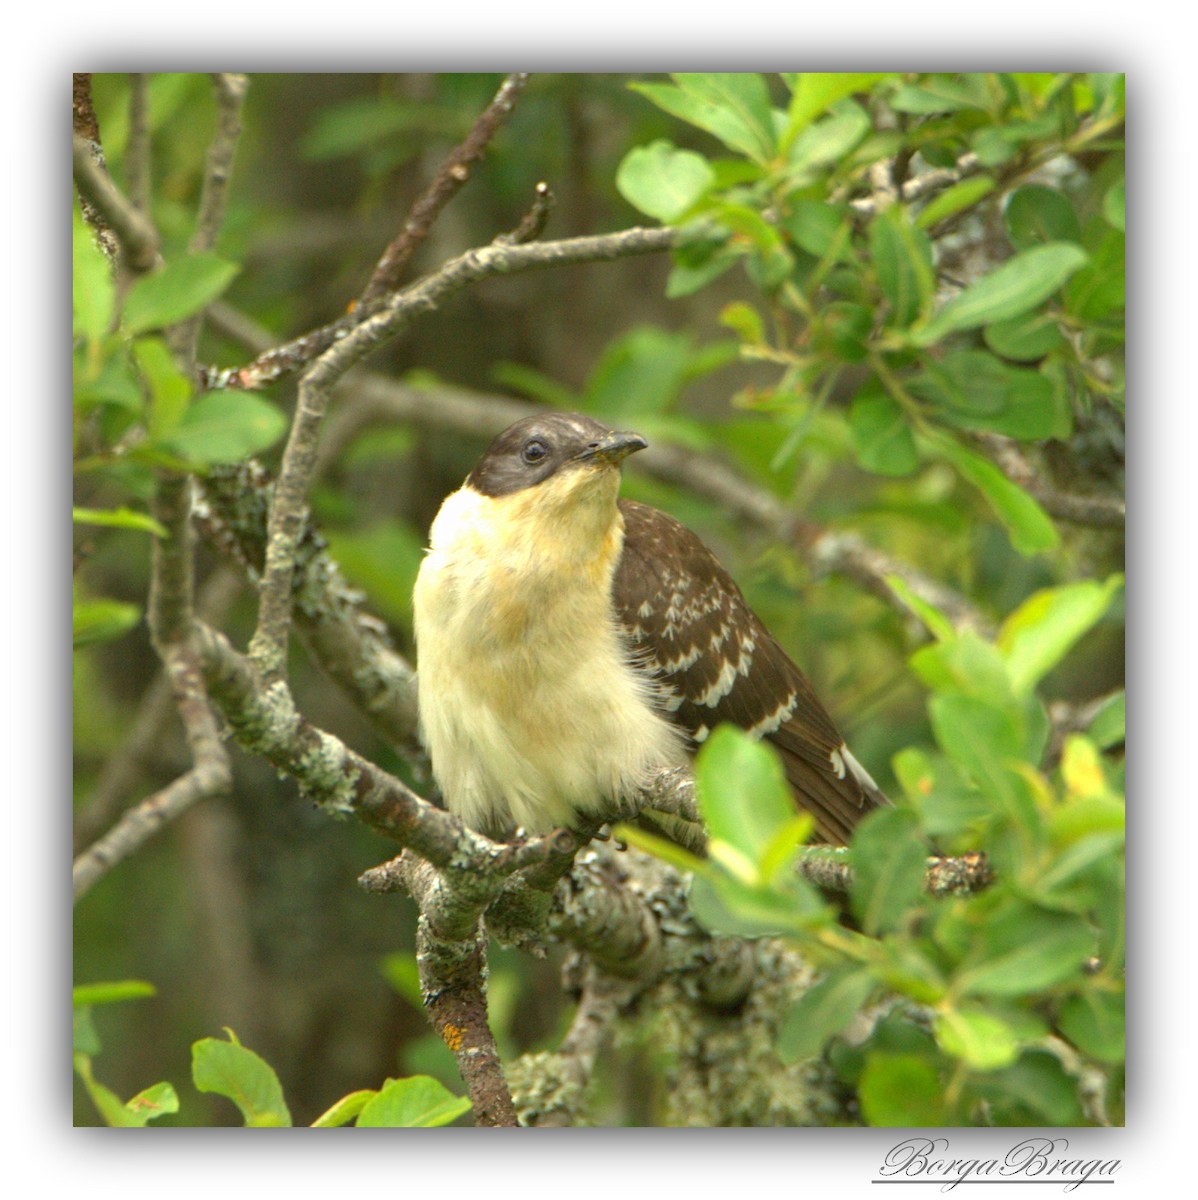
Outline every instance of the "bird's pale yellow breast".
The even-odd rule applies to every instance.
[[[437,778],[451,809],[473,824],[548,828],[634,789],[653,765],[674,765],[682,755],[677,732],[653,710],[652,684],[632,668],[612,612],[611,581],[622,547],[623,521],[615,502],[619,474],[613,469],[580,469],[510,495],[491,498],[466,487],[446,499],[430,532],[430,547],[418,577],[414,601],[422,727]]]

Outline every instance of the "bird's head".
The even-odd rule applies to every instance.
[[[574,413],[545,413],[519,420],[497,436],[466,480],[466,486],[487,497],[502,499],[525,493],[540,506],[569,507],[595,499],[608,500],[614,505],[620,463],[630,454],[648,446],[644,438],[635,433],[615,431],[588,416]]]

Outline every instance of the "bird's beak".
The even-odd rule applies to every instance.
[[[647,442],[641,435],[631,432],[612,431],[596,443],[591,444],[577,456],[578,461],[596,461],[618,466],[627,456],[648,446]]]

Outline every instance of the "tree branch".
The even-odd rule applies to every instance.
[[[142,212],[123,195],[110,178],[93,146],[76,135],[73,141],[73,174],[80,195],[98,212],[103,223],[116,237],[122,249],[124,258],[131,270],[141,272],[149,270],[157,261],[159,242],[157,230]]]
[[[394,649],[385,624],[366,610],[362,593],[348,585],[304,510],[304,526],[297,549],[293,591],[293,614],[309,652],[367,717],[383,739],[413,762],[424,764],[424,753],[417,734],[416,683],[414,668]],[[232,468],[213,468],[205,479],[195,517],[204,536],[221,552],[240,565],[252,582],[259,578],[266,546],[266,515],[273,485],[263,468],[251,461]]]
[[[416,249],[425,239],[440,212],[469,179],[472,164],[481,159],[488,144],[510,111],[529,78],[528,73],[515,73],[507,76],[490,104],[476,120],[466,137],[446,158],[431,183],[414,203],[399,235],[385,250],[359,300],[361,305],[368,305],[397,286],[402,270]]]
[[[525,245],[492,245],[466,252],[420,282],[392,297],[378,313],[362,321],[320,355],[300,380],[295,413],[275,489],[268,527],[267,551],[260,590],[259,620],[250,645],[250,654],[268,677],[282,678],[290,623],[290,594],[295,555],[303,525],[302,511],[315,465],[320,427],[334,382],[372,350],[404,329],[416,316],[432,310],[451,295],[480,280],[493,275],[579,262],[604,260],[665,249],[674,244],[674,230],[633,228],[616,234]]]
[[[153,504],[154,517],[167,528],[167,536],[155,538],[152,555],[149,618],[152,640],[165,669],[187,737],[194,765],[189,772],[124,815],[111,831],[78,857],[73,868],[74,899],[78,899],[109,869],[140,847],[152,834],[201,799],[227,791],[231,783],[231,770],[189,638],[192,618],[192,569],[188,478],[162,474],[159,478]]]
[[[209,388],[258,389],[300,369],[332,348],[340,353],[326,366],[332,370],[337,362],[343,372],[386,339],[400,332],[417,313],[430,311],[449,296],[478,281],[491,276],[588,262],[607,261],[668,250],[676,244],[677,234],[674,229],[633,227],[616,233],[528,244],[511,244],[498,239],[489,246],[473,249],[450,261],[429,276],[392,295],[380,309],[368,312],[356,310],[328,325],[268,351],[241,368],[206,372],[205,381]]]

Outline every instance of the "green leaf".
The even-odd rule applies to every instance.
[[[1058,1020],[1059,1029],[1080,1051],[1099,1062],[1114,1065],[1122,1063],[1126,1054],[1125,1009],[1123,992],[1111,992],[1092,987],[1088,987],[1068,998],[1061,1008]]]
[[[85,412],[98,405],[113,406],[137,415],[141,412],[144,402],[143,387],[119,339],[114,337],[105,340],[100,347],[101,360],[97,362],[90,358],[82,362],[83,354],[76,357],[74,377],[74,403],[78,411]]]
[[[109,510],[98,510],[75,507],[72,510],[73,523],[138,530],[148,532],[159,537],[168,537],[168,532],[165,527],[147,514],[124,508]]]
[[[1002,357],[1019,362],[1036,361],[1065,345],[1065,339],[1056,316],[1050,313],[1040,312],[1027,314],[1004,321],[988,324],[984,331],[984,338],[987,346]]]
[[[111,325],[115,302],[115,286],[111,266],[100,249],[90,228],[76,211],[73,223],[73,311],[75,331],[90,342],[99,342]]]
[[[1012,244],[1019,250],[1027,250],[1040,245],[1055,242],[1081,242],[1081,226],[1074,206],[1062,192],[1054,188],[1040,185],[1026,185],[1016,190],[1009,199],[1004,215]]]
[[[872,1052],[868,1054],[858,1087],[858,1097],[863,1114],[870,1125],[877,1127],[939,1127],[955,1123],[945,1105],[945,1090],[931,1062],[917,1055]]]
[[[745,882],[724,871],[710,869],[705,873],[695,875],[689,899],[690,909],[698,922],[711,933],[723,936],[748,937],[777,936],[828,924],[834,920],[834,912],[822,903],[813,888],[795,875],[793,888],[788,890]],[[716,847],[727,847],[728,843],[711,843]]]
[[[137,605],[106,599],[77,600],[73,607],[73,644],[75,648],[120,637],[137,625],[141,618],[141,610]]]
[[[90,1057],[99,1054],[102,1047],[94,1021],[91,1007],[76,1005],[72,1011],[72,1050],[74,1054]]]
[[[791,86],[792,94],[788,110],[786,128],[782,138],[782,150],[788,148],[793,138],[819,116],[838,102],[857,93],[869,91],[876,82],[886,77],[885,73],[819,72],[806,72],[797,76]]]
[[[291,1119],[276,1073],[263,1059],[234,1040],[226,1041],[207,1037],[192,1045],[192,1068],[193,1082],[199,1091],[219,1094],[230,1098],[241,1111],[247,1127],[290,1127]]]
[[[944,639],[938,644],[922,647],[911,655],[910,664],[916,675],[932,690],[940,692],[954,691],[1010,707],[1014,698],[1014,693],[1004,660],[996,648],[972,630],[966,629]]]
[[[210,252],[181,258],[135,280],[126,295],[122,313],[122,326],[126,333],[133,335],[167,327],[202,310],[222,293],[240,269],[238,265],[223,260]]]
[[[1017,1036],[1002,1019],[987,1010],[976,1007],[944,1009],[936,1014],[932,1028],[937,1042],[946,1053],[962,1060],[974,1070],[989,1071],[1008,1066],[1018,1058],[1020,1046]]]
[[[911,223],[906,208],[893,204],[874,219],[869,230],[870,250],[879,285],[890,306],[889,324],[905,328],[928,309],[935,293],[935,279],[930,242],[925,234]]]
[[[375,1090],[364,1089],[350,1093],[336,1102],[311,1124],[313,1128],[328,1128],[344,1126],[360,1114],[367,1104],[379,1094]]]
[[[149,431],[152,437],[161,438],[172,432],[183,418],[191,398],[193,389],[191,380],[179,370],[169,349],[160,337],[145,337],[132,342],[132,354],[150,392]]]
[[[847,215],[842,207],[799,196],[791,201],[789,214],[781,222],[797,246],[821,260],[835,248],[847,242]]]
[[[413,1076],[405,1079],[388,1080],[374,1097],[367,1102],[360,1112],[356,1123],[358,1127],[434,1127],[447,1125],[471,1109],[469,1098],[455,1096],[438,1081],[428,1076]]]
[[[1017,692],[1029,692],[1106,613],[1123,583],[1123,575],[1113,575],[1104,582],[1089,580],[1038,591],[1004,621],[995,643],[1006,660],[1010,677]]]
[[[190,406],[177,425],[165,436],[159,439],[166,448],[175,451],[192,463],[202,465],[238,461],[267,449],[277,441],[287,427],[286,417],[271,402],[247,393],[213,392],[203,395]]]
[[[920,210],[915,223],[920,230],[926,230],[949,217],[972,207],[995,189],[995,181],[987,175],[976,175],[960,181],[934,197]]]
[[[815,173],[827,166],[841,161],[865,138],[872,128],[870,117],[856,101],[846,99],[837,103],[830,114],[804,129],[791,143],[788,156],[790,181],[794,184],[812,178]]]
[[[1104,227],[1105,233],[1092,249],[1089,263],[1073,277],[1065,293],[1065,307],[1069,313],[1085,322],[1096,322],[1122,312],[1125,306],[1125,235],[1117,229]]]
[[[1031,1126],[1042,1125],[1059,1128],[1083,1125],[1087,1122],[1079,1102],[1077,1081],[1070,1076],[1056,1056],[1043,1050],[1027,1050],[1012,1066],[977,1077],[976,1084],[985,1103],[989,1122],[1003,1126]]]
[[[311,126],[299,141],[299,153],[312,162],[357,155],[382,145],[394,148],[398,157],[403,146],[398,136],[407,133],[444,135],[461,138],[467,131],[456,114],[439,104],[397,100],[381,95],[332,105],[318,112]]]
[[[991,168],[1003,166],[1012,160],[1018,152],[1019,140],[1008,127],[987,126],[974,131],[969,140],[970,147],[981,165]]]
[[[650,83],[634,83],[629,86],[670,114],[712,134],[730,148],[760,163],[767,161],[772,145],[772,132],[759,131],[751,120],[746,121],[739,112],[720,103],[714,102],[694,90],[686,90],[673,85]]]
[[[1070,242],[1053,242],[1024,251],[1001,265],[947,302],[924,327],[912,334],[915,345],[930,346],[951,333],[1018,316],[1036,307],[1064,285],[1089,259],[1080,246]]]
[[[173,1087],[165,1082],[154,1085],[135,1096],[125,1105],[115,1093],[95,1079],[90,1056],[77,1052],[74,1056],[74,1067],[104,1122],[111,1127],[141,1128],[154,1118],[178,1111],[178,1099]]]
[[[634,148],[625,157],[617,170],[616,185],[622,196],[637,209],[665,223],[677,221],[708,191],[714,182],[714,173],[706,159],[692,151],[678,149],[669,142],[660,139],[647,146]]]
[[[1036,371],[1010,365],[984,350],[962,349],[949,352],[940,361],[930,362],[908,385],[915,394],[936,405],[947,422],[967,428],[987,430],[1022,439],[1038,440],[1053,436],[1057,430],[1059,419],[1052,380]]]
[[[895,111],[915,115],[931,115],[955,112],[959,110],[985,108],[984,102],[975,89],[966,83],[944,78],[932,78],[920,85],[907,84],[897,88],[889,103]]]
[[[865,933],[872,936],[902,925],[922,897],[928,852],[915,813],[901,809],[884,809],[867,815],[854,832],[851,856],[855,875],[850,890],[852,909]]]
[[[155,986],[147,981],[133,979],[127,980],[79,985],[73,988],[72,999],[73,1007],[80,1008],[151,997],[157,994]]]
[[[778,1033],[776,1051],[781,1061],[788,1064],[820,1054],[825,1043],[845,1029],[868,999],[876,984],[868,971],[851,968],[831,971],[809,988],[787,1014]]]
[[[935,438],[934,443],[936,450],[953,465],[962,476],[982,493],[1008,531],[1013,545],[1020,553],[1029,556],[1056,548],[1060,537],[1050,518],[1033,498],[1011,481],[992,463],[946,438]]]
[[[698,800],[710,838],[728,843],[755,865],[779,828],[795,816],[795,807],[777,754],[765,744],[754,740],[741,730],[729,725],[721,725],[703,742],[694,764]]]
[[[129,1100],[124,1106],[133,1127],[143,1127],[150,1121],[164,1115],[176,1113],[179,1108],[178,1096],[170,1082],[160,1082],[140,1092]]]
[[[1113,185],[1103,196],[1102,211],[1104,219],[1115,228],[1121,232],[1125,232],[1125,184],[1122,180],[1117,184]]]
[[[852,401],[849,418],[855,452],[862,467],[876,474],[891,476],[908,475],[918,467],[920,459],[910,425],[901,407],[880,388],[867,385]]]
[[[749,141],[744,148],[751,158],[763,163],[773,154],[775,143],[774,124],[767,85],[760,74],[749,72],[727,73],[676,73],[671,76],[682,90],[697,98],[710,102],[726,113],[734,116],[741,128],[749,132]]]
[[[868,352],[873,318],[872,312],[863,305],[843,300],[833,300],[822,306],[812,330],[813,340],[816,350],[846,362],[861,362]]]
[[[1081,966],[1094,951],[1095,933],[1080,915],[1052,911],[1023,901],[1011,901],[978,931],[979,944],[958,972],[956,984],[960,994],[966,994],[1014,997],[1040,993],[1080,973]]]
[[[767,340],[763,321],[760,314],[749,303],[737,301],[726,305],[719,313],[719,323],[735,331],[742,343],[758,347],[766,345]]]
[[[676,263],[668,277],[665,292],[667,298],[672,299],[694,294],[722,275],[735,265],[741,256],[739,252],[722,252],[714,255],[702,263],[693,266],[683,262]]]
[[[1088,731],[1089,737],[1099,749],[1108,749],[1123,742],[1126,735],[1126,701],[1125,692],[1121,690],[1106,701],[1095,714]]]
[[[886,575],[885,580],[886,585],[899,599],[924,625],[937,639],[944,640],[955,636],[954,626],[947,616],[925,599],[916,594],[905,579],[898,575]]]
[[[1021,759],[1024,745],[1024,727],[1018,713],[1009,708],[997,706],[979,697],[949,693],[933,696],[927,707],[937,742],[948,756],[961,767],[1021,825],[1032,819],[1033,814],[1028,813],[1007,764]]]

